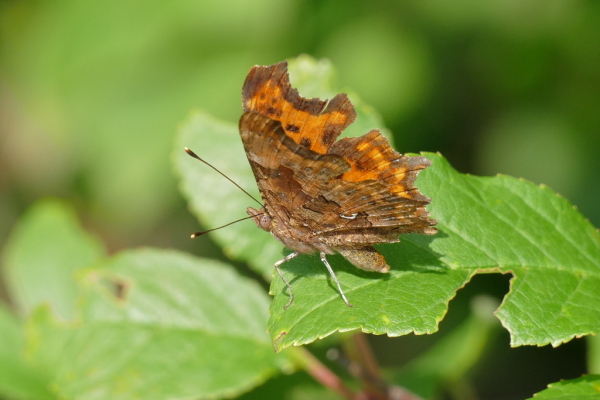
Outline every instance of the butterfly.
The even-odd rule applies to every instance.
[[[242,98],[244,112],[239,122],[240,135],[264,204],[260,209],[250,207],[246,210],[258,227],[270,233],[288,248],[294,251],[276,263],[275,268],[289,290],[290,298],[286,308],[293,302],[292,288],[281,272],[280,265],[301,254],[319,252],[322,260],[336,284],[342,298],[348,306],[352,306],[345,295],[339,282],[325,255],[339,253],[355,266],[366,271],[388,272],[391,268],[373,244],[399,242],[399,234],[416,233],[431,235],[437,233],[436,224],[426,209],[431,200],[420,193],[414,184],[419,172],[431,165],[431,161],[423,157],[409,157],[396,152],[379,130],[375,129],[360,137],[337,138],[356,118],[355,109],[346,94],[338,94],[329,101],[303,98],[290,84],[286,61],[269,66],[256,66],[251,69],[243,85]]]

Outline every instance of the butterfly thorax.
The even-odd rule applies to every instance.
[[[264,207],[257,209],[248,206],[247,214],[251,216],[256,225],[260,228],[270,233],[288,248],[303,253],[313,253],[317,251],[322,251],[328,254],[333,254],[334,250],[330,249],[326,244],[314,240],[309,229],[293,222],[298,221],[287,221],[287,223],[282,220],[278,221],[277,215],[273,216],[268,213]]]

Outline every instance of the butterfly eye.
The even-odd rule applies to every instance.
[[[271,221],[272,221],[271,217],[266,214],[263,214],[260,218],[259,223],[259,227],[264,230],[269,231],[271,226]]]

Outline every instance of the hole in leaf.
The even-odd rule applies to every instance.
[[[122,279],[105,277],[100,280],[100,284],[117,300],[122,302],[125,301],[130,287],[129,283]]]

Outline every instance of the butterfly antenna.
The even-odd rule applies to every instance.
[[[183,149],[192,157],[198,160],[207,165],[220,174],[232,183],[238,188],[255,201],[263,207],[263,204],[250,194],[244,189],[231,179],[215,167],[203,159],[201,158],[190,149],[186,147]],[[234,223],[239,221],[235,221],[231,223]],[[210,231],[205,231],[207,232],[202,232],[205,233]],[[220,228],[216,228],[214,229],[218,229]],[[247,217],[250,218],[252,217]],[[243,218],[246,219],[248,218]]]
[[[242,218],[238,220],[234,221],[222,226],[205,231],[193,233],[191,236],[192,239],[210,232],[213,231],[223,228],[238,222],[248,219],[252,218],[255,216],[251,216],[243,218]],[[262,215],[262,213],[258,214],[256,215]]]

